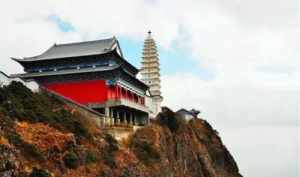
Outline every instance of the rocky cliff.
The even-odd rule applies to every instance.
[[[240,177],[238,168],[233,158],[222,143],[218,134],[205,120],[195,119],[187,122],[167,108],[158,116],[156,121],[150,125],[138,130],[127,139],[118,143],[114,138],[97,127],[92,122],[58,100],[43,93],[33,93],[20,83],[14,82],[12,84],[0,89],[0,176],[7,177],[47,177],[51,176],[66,177],[188,177]]]

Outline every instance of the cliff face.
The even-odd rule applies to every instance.
[[[143,154],[139,154],[139,151],[152,148],[152,150],[148,150],[148,154],[155,154],[151,156],[156,158],[152,158],[150,162],[143,160],[148,164],[150,168],[148,168],[150,176],[161,176],[194,177],[194,176],[201,177],[240,177],[236,163],[221,141],[216,131],[205,121],[200,119],[196,119],[186,122],[169,110],[167,110],[159,115],[157,123],[139,130],[134,134],[131,145],[131,148],[138,158],[142,159]]]
[[[240,177],[236,163],[221,141],[216,131],[204,120],[197,119],[186,122],[180,117],[167,109],[159,115],[156,121],[151,125],[138,130],[126,140],[118,142],[111,136],[96,127],[87,119],[57,100],[42,93],[33,93],[18,83],[12,83],[11,85],[0,89],[0,176],[11,177],[15,176],[22,177],[28,176],[33,177],[47,177],[51,176],[74,177],[165,177]]]

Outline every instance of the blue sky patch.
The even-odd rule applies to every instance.
[[[203,68],[201,70],[199,62],[196,59],[192,58],[189,50],[178,47],[180,45],[175,45],[175,41],[171,48],[167,49],[161,48],[158,44],[158,51],[160,60],[161,68],[161,75],[168,75],[180,73],[188,73],[196,75],[204,79],[212,79],[213,75],[208,71]],[[143,45],[143,41],[135,40],[124,37],[118,37],[123,53],[126,59],[135,66],[139,68],[141,67],[141,61]],[[48,18],[55,23],[62,32],[71,32],[76,31],[72,24],[62,19],[56,15],[52,15]]]
[[[190,53],[184,49],[179,49],[175,46],[170,49],[164,49],[158,46],[158,51],[160,60],[161,68],[161,75],[167,75],[179,73],[189,73],[197,75],[204,79],[210,79],[213,77],[211,73],[205,69],[201,69],[199,64],[196,59],[192,58]],[[135,66],[139,68],[141,67],[141,61],[143,45],[143,41],[133,40],[123,37],[118,37],[124,56],[127,60]]]
[[[71,23],[65,21],[58,16],[56,15],[52,15],[48,17],[50,18],[49,19],[55,23],[59,29],[63,32],[70,32],[75,31],[75,30]]]

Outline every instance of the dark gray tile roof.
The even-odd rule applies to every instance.
[[[74,74],[85,73],[97,72],[110,71],[114,70],[119,69],[131,78],[137,82],[143,87],[148,89],[148,86],[134,76],[133,76],[127,72],[119,65],[114,65],[116,66],[111,66],[95,68],[89,68],[77,69],[73,69],[57,71],[38,72],[32,73],[28,73],[16,74],[10,75],[10,77],[15,78],[20,78],[24,80],[29,80],[33,78],[49,76],[62,75]]]
[[[84,56],[102,54],[107,53],[112,51],[118,47],[120,51],[121,50],[118,43],[117,39],[114,37],[106,39],[91,41],[81,42],[62,44],[55,44],[46,51],[40,55],[34,57],[30,57],[22,59],[22,60],[18,59],[14,59],[14,60],[23,61],[28,61],[47,60],[52,59],[67,58],[71,57]],[[120,55],[122,56],[122,52]]]
[[[10,76],[14,77],[18,77],[24,79],[38,77],[48,76],[59,75],[75,74],[79,73],[96,72],[103,71],[107,71],[116,69],[120,67],[121,66],[117,65],[115,66],[111,66],[96,68],[91,68],[77,69],[73,69],[57,71],[38,72],[31,73],[15,74]]]

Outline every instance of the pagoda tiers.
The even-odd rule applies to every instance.
[[[109,124],[117,124],[121,123],[135,125],[143,125],[148,123],[148,109],[145,105],[145,97],[148,86],[136,78],[138,69],[126,61],[123,56],[118,40],[115,37],[107,39],[92,41],[75,43],[61,44],[55,44],[42,54],[34,57],[19,59],[11,58],[23,66],[25,73],[14,75],[26,81],[33,80],[37,82],[39,86],[45,89],[84,105],[105,115],[105,122],[109,122]]]
[[[148,105],[150,111],[150,115],[153,119],[161,110],[161,103],[163,99],[161,95],[161,90],[160,69],[159,59],[155,41],[152,37],[151,32],[150,30],[147,37],[144,42],[143,54],[142,59],[142,65],[141,70],[140,72],[142,77],[141,78],[142,81],[149,86],[150,98],[146,100],[146,105]]]

